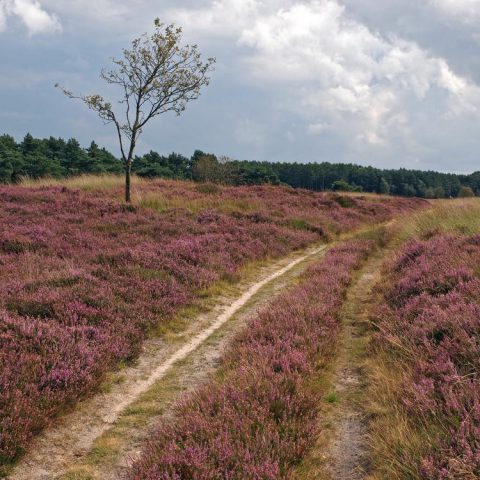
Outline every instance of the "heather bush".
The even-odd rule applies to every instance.
[[[325,238],[334,230],[347,230],[368,221],[383,221],[397,212],[413,210],[421,204],[405,199],[389,199],[387,204],[366,201],[352,209],[331,209],[328,197],[308,192],[290,193],[286,190],[264,187],[220,188],[206,193],[191,183],[159,182],[139,182],[137,195],[150,192],[158,202],[162,199],[161,214],[148,207],[122,205],[115,199],[117,183],[99,190],[86,184],[79,190],[58,186],[46,186],[34,188],[0,186],[0,427],[0,461],[14,458],[28,443],[31,437],[43,427],[60,411],[96,390],[106,372],[119,362],[136,357],[148,330],[168,320],[181,308],[192,303],[206,289],[216,281],[236,279],[241,266],[251,261],[282,256]],[[303,219],[310,228],[296,228],[295,219]]]
[[[275,300],[268,308],[260,312],[236,338],[225,355],[219,374],[215,378],[181,401],[172,420],[158,428],[145,448],[142,457],[135,464],[130,478],[135,480],[182,479],[286,479],[315,440],[318,409],[318,395],[309,386],[309,382],[318,370],[319,365],[332,357],[341,326],[338,318],[345,292],[351,280],[353,270],[358,267],[373,247],[374,241],[351,241],[332,249],[324,259],[307,270],[300,283]]]
[[[480,283],[478,266],[480,261],[480,236],[456,236],[441,234],[422,241],[415,240],[406,245],[392,265],[389,284],[385,294],[386,303],[378,313],[380,331],[376,340],[376,348],[387,349],[392,358],[398,358],[407,363],[410,373],[403,377],[398,394],[399,408],[404,410],[414,430],[429,440],[413,455],[400,447],[396,450],[398,465],[404,465],[405,471],[416,471],[419,477],[432,480],[475,479],[480,477]]]

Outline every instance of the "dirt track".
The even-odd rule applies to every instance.
[[[328,394],[320,406],[319,427],[320,432],[315,447],[311,450],[294,475],[294,480],[362,480],[368,477],[370,467],[369,448],[369,433],[368,416],[364,409],[365,401],[364,397],[368,380],[366,369],[367,347],[370,337],[369,316],[376,301],[376,286],[380,280],[382,266],[389,249],[380,249],[365,264],[348,290],[341,314],[343,330],[339,343],[335,361],[321,379],[324,391]]]
[[[213,371],[228,340],[245,324],[246,319],[260,307],[270,301],[273,295],[290,284],[308,263],[318,258],[327,247],[323,246],[309,249],[259,268],[255,275],[255,281],[251,278],[239,283],[227,294],[217,299],[214,308],[195,319],[185,331],[173,336],[151,340],[146,343],[144,352],[135,364],[122,370],[117,382],[113,384],[107,393],[99,394],[81,404],[71,413],[64,416],[34,440],[28,452],[20,461],[8,479],[13,480],[52,480],[58,478],[84,480],[88,479],[105,480],[121,476],[128,464],[128,457],[135,455],[138,446],[162,415],[153,415],[140,431],[124,429],[113,459],[109,457],[107,463],[99,459],[93,463],[89,461],[96,440],[113,428],[120,417],[138,400],[175,369],[179,369],[178,386],[175,398],[199,383]],[[167,414],[172,398],[161,409],[163,415]]]

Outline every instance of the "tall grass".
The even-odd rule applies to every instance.
[[[238,198],[233,198],[225,195],[220,202],[217,195],[204,195],[192,198],[184,195],[163,195],[157,192],[144,192],[139,189],[133,194],[133,202],[141,207],[148,208],[160,213],[166,212],[170,210],[183,209],[195,214],[207,210],[213,210],[218,211],[224,214],[231,214],[236,212],[249,213],[253,213],[259,211],[262,207],[261,202],[254,199]]]
[[[403,223],[397,227],[397,243],[400,244],[411,238],[424,238],[436,233],[447,233],[474,234],[480,232],[480,198],[466,198],[464,199],[440,200],[431,201],[430,208],[415,212],[410,215],[407,222]]]
[[[21,180],[20,185],[26,187],[31,188],[59,186],[75,189],[80,189],[87,192],[117,189],[124,186],[125,180],[124,175],[102,174],[88,174],[67,178],[46,178],[34,179],[25,177]],[[143,184],[147,181],[133,174],[132,179],[132,185],[135,186]]]
[[[416,215],[412,222],[400,230],[398,241],[402,241],[412,235],[417,237],[401,247],[399,254],[386,266],[381,305],[372,319],[378,329],[372,348],[371,371],[373,381],[370,386],[372,422],[371,441],[374,470],[369,478],[378,480],[385,479],[472,480],[480,477],[480,203],[476,198],[451,202],[435,202],[430,210]]]
[[[239,218],[247,218],[256,222],[273,222],[302,230],[321,231],[326,236],[350,231],[364,224],[382,223],[399,213],[412,212],[428,203],[420,199],[399,198],[359,193],[323,193],[291,188],[266,186],[232,187],[213,184],[198,184],[186,181],[158,180],[146,180],[134,176],[132,198],[135,205],[162,213],[184,210],[195,215],[210,210]],[[86,175],[67,179],[24,179],[22,185],[30,188],[54,186],[62,186],[73,189],[80,189],[94,195],[102,193],[118,200],[123,198],[123,177],[114,175]]]

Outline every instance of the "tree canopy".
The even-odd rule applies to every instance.
[[[319,191],[329,190],[360,191],[406,196],[417,196],[426,198],[465,197],[480,194],[480,171],[465,176],[428,171],[397,169],[386,170],[350,164],[318,163],[307,164],[248,161],[233,160],[196,150],[190,158],[178,153],[163,155],[153,151],[134,158],[132,172],[145,178],[170,178],[231,185],[282,184],[297,188],[304,188]],[[0,183],[16,183],[23,177],[37,178],[46,177],[59,178],[83,174],[122,173],[124,168],[122,161],[93,141],[87,148],[82,148],[77,140],[56,138],[37,139],[28,133],[21,142],[8,135],[0,136]]]

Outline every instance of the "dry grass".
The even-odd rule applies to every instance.
[[[408,380],[412,373],[412,360],[407,351],[404,359],[386,348],[377,347],[372,352],[368,363],[369,382],[367,410],[372,420],[370,426],[370,444],[372,463],[372,472],[366,480],[417,480],[422,478],[418,468],[418,460],[434,448],[434,439],[439,437],[432,422],[423,423],[410,417],[399,399],[403,395],[401,385],[412,382]],[[435,233],[452,233],[475,234],[480,232],[480,199],[469,198],[467,199],[445,200],[433,201],[431,208],[411,215],[408,221],[396,226],[394,244],[398,249],[411,238],[426,238]],[[401,463],[398,458],[404,458]]]
[[[407,480],[420,479],[420,472],[411,468],[419,463],[414,460],[420,458],[429,450],[431,444],[428,433],[409,416],[398,400],[402,395],[400,386],[411,374],[411,368],[408,363],[399,358],[393,358],[385,351],[377,351],[374,357],[371,357],[368,366],[370,380],[369,385],[366,408],[372,419],[370,425],[369,447],[371,451],[372,472],[366,480]],[[408,458],[412,461],[399,462],[399,451],[403,459]]]
[[[235,212],[252,213],[260,210],[261,204],[248,198],[232,198],[226,203],[222,197],[222,203],[219,203],[218,196],[224,187],[214,184],[196,184],[193,189],[204,195],[200,198],[187,198],[181,195],[165,195],[165,193],[136,187],[145,187],[155,181],[132,175],[132,199],[134,204],[160,212],[164,212],[173,209],[186,209],[194,213],[209,209],[214,209],[222,213],[228,214]],[[68,188],[76,188],[86,191],[105,191],[118,190],[118,196],[123,190],[125,179],[123,175],[109,174],[86,174],[69,178],[49,178],[33,179],[25,176],[21,181],[21,185],[30,188],[50,186],[64,186]],[[347,197],[359,198],[376,203],[383,199],[392,199],[388,196],[373,193],[355,192],[335,192],[331,194]],[[184,184],[192,189],[191,181],[174,181],[178,185]]]
[[[334,193],[343,196],[348,196],[356,198],[362,197],[369,200],[376,201],[383,198],[388,199],[393,197],[390,195],[374,193],[375,192],[352,192],[336,191],[332,193]]]
[[[432,206],[429,209],[410,214],[408,222],[398,226],[397,231],[397,243],[400,244],[413,237],[425,238],[433,233],[452,232],[467,234],[474,234],[480,232],[480,198],[466,198],[464,199],[441,200],[431,201]]]
[[[151,209],[160,213],[177,209],[184,209],[196,214],[205,210],[214,209],[223,213],[228,213],[239,211],[247,213],[257,211],[260,205],[247,199],[232,199],[219,205],[218,198],[214,194],[221,192],[221,187],[215,186],[214,192],[203,191],[201,187],[208,189],[209,185],[200,185],[196,186],[200,193],[210,193],[210,196],[194,198],[186,198],[185,196],[172,194],[167,195],[163,192],[145,190],[137,187],[145,186],[153,181],[132,175],[132,200],[135,205]],[[100,175],[89,174],[68,178],[51,178],[33,179],[26,177],[22,179],[21,186],[32,188],[54,186],[59,186],[86,191],[107,191],[118,190],[118,194],[123,191],[125,180],[124,175],[114,175],[110,174]],[[178,185],[183,184],[190,186],[190,182],[177,182]]]
[[[89,174],[68,178],[49,178],[33,179],[26,177],[22,179],[21,184],[22,186],[32,188],[46,186],[64,186],[70,188],[77,188],[86,191],[100,191],[109,190],[122,187],[124,186],[125,179],[123,175],[104,174],[104,175]],[[132,178],[132,184],[134,187],[147,182],[147,181],[137,176],[133,175]]]
[[[223,198],[220,203],[218,196],[207,196],[196,198],[186,198],[180,195],[166,195],[156,192],[148,192],[136,191],[133,196],[133,202],[142,207],[149,208],[160,213],[177,209],[185,209],[195,214],[207,210],[214,210],[226,214],[230,214],[235,212],[252,213],[259,211],[262,207],[260,203],[248,198]]]

